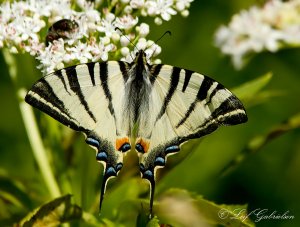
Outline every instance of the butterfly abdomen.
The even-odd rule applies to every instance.
[[[127,120],[128,118],[129,127],[131,131],[136,123],[140,127],[147,127],[145,120],[149,118],[149,105],[150,99],[149,101],[149,96],[152,87],[149,79],[144,71],[140,71],[136,68],[134,68],[129,71],[129,78],[125,84],[125,94],[124,105],[124,115]]]

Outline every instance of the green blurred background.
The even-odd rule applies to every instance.
[[[222,24],[228,24],[232,15],[254,4],[261,4],[262,1],[215,0],[211,1],[195,0],[191,5],[189,18],[178,16],[160,26],[152,25],[149,38],[155,40],[168,29],[172,32],[172,36],[163,38],[159,44],[163,50],[160,56],[163,63],[190,69],[212,77],[231,89],[270,72],[274,75],[264,90],[265,98],[259,97],[257,102],[245,103],[249,120],[246,124],[232,127],[222,127],[212,134],[202,139],[192,141],[184,145],[181,154],[170,157],[166,168],[159,171],[160,175],[157,191],[157,195],[172,187],[183,188],[201,195],[205,198],[220,204],[248,204],[248,212],[259,208],[282,213],[289,211],[289,215],[295,216],[294,220],[264,220],[255,224],[259,226],[300,226],[300,182],[299,178],[300,168],[300,131],[297,125],[291,130],[284,130],[282,124],[300,112],[300,74],[300,48],[282,50],[276,53],[262,53],[254,56],[246,67],[238,71],[234,69],[229,59],[223,56],[213,43],[214,32]],[[49,200],[48,193],[32,153],[19,110],[16,91],[8,74],[8,70],[2,55],[0,55],[0,218],[4,226],[13,218],[16,222],[34,208]],[[53,168],[63,192],[73,193],[76,202],[86,209],[98,203],[98,191],[100,187],[102,167],[95,162],[94,151],[87,146],[82,135],[74,134],[48,117],[35,111]],[[41,75],[35,68],[36,63],[30,56],[18,56],[18,68],[24,72],[17,82],[28,89]],[[108,184],[108,192],[112,193],[121,185],[131,182],[130,187],[138,187],[142,180],[130,182],[131,178],[139,177],[135,155],[130,155],[134,160],[125,160],[135,165],[127,171],[123,167],[123,172],[119,178]],[[250,150],[249,143],[258,136],[265,135],[276,127],[284,133],[271,136],[266,144],[259,149]],[[231,164],[243,152],[248,152],[242,161]],[[109,194],[103,206],[114,206]],[[64,138],[71,138],[71,143],[64,140]],[[230,168],[223,172],[230,164]]]

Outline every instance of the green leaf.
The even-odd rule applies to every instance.
[[[80,220],[82,217],[82,211],[80,207],[76,205],[71,204],[71,195],[67,195],[60,197],[49,202],[43,205],[33,212],[28,215],[20,222],[20,226],[56,226],[62,223],[74,220]]]
[[[123,210],[119,210],[124,206],[121,204],[125,204],[131,205],[129,201],[135,200],[137,203],[139,196],[140,193],[145,192],[146,187],[140,185],[141,180],[136,178],[135,178],[122,182],[117,182],[119,183],[116,188],[112,188],[106,192],[104,201],[103,202],[103,206],[101,212],[101,217],[102,217],[110,219],[115,219],[117,215],[122,218],[124,214]],[[130,209],[127,208],[126,216],[130,215]],[[133,211],[132,208],[131,211]]]
[[[233,160],[223,169],[222,174],[223,175],[227,174],[230,171],[244,160],[245,160],[248,155],[256,152],[266,145],[267,144],[278,137],[292,130],[294,130],[300,128],[300,113],[299,113],[295,115],[286,120],[282,123],[275,126],[267,132],[263,134],[253,137],[239,155]]]
[[[243,101],[243,102],[250,103],[254,101],[256,102],[261,99],[263,99],[269,96],[273,96],[277,94],[277,93],[268,91],[268,93],[264,92],[265,93],[260,93],[260,92],[270,81],[272,77],[272,73],[268,73],[266,74],[253,80],[247,82],[237,87],[232,89],[233,93]]]
[[[159,227],[160,225],[159,226],[159,221],[156,215],[155,217],[150,220],[146,226],[147,227]]]
[[[5,171],[2,172],[0,168],[0,192],[1,190],[0,200],[3,198],[6,202],[6,206],[9,203],[16,207],[25,207],[28,209],[33,208],[33,205],[31,200],[28,194],[25,190],[25,187],[22,182],[9,176],[5,172]]]
[[[268,84],[272,77],[272,73],[268,73],[264,75],[251,81],[249,81],[237,87],[232,89],[232,90],[239,98],[244,99],[251,97],[261,90],[264,87]]]
[[[295,129],[300,128],[300,113],[297,114],[291,117],[282,123],[277,125],[271,129],[266,133],[255,137],[250,141],[248,145],[247,150],[249,150],[252,152],[256,151],[272,140],[290,131]]]
[[[140,212],[137,218],[137,221],[136,226],[139,227],[157,227],[161,226],[159,224],[159,220],[157,216],[152,217],[154,218],[149,219],[149,212],[147,215],[147,213],[143,211],[141,212]],[[147,204],[146,203],[143,199],[142,202],[143,204]]]
[[[107,219],[102,219],[101,222],[100,226],[99,224],[95,226],[99,226],[112,227],[122,227],[124,226],[117,223],[114,223],[114,222]]]
[[[191,226],[195,223],[199,223],[199,226],[214,225],[218,224],[224,226],[252,227],[254,225],[249,218],[246,205],[220,205],[210,201],[203,199],[201,196],[189,193],[188,191],[179,189],[170,189],[160,197],[160,202],[157,207],[158,213],[157,213],[162,223],[167,223],[172,226]]]

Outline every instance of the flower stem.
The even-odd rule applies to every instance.
[[[43,179],[44,180],[52,198],[59,197],[61,194],[57,183],[53,173],[47,156],[46,151],[41,138],[32,108],[27,104],[25,103],[24,99],[26,92],[24,88],[16,88],[20,111],[25,127],[25,128],[33,153],[35,159],[41,172]],[[17,87],[16,82],[18,73],[17,64],[13,55],[9,53],[8,49],[3,49],[3,55],[8,67],[9,74],[12,80],[15,87]]]

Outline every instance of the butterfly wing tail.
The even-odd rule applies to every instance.
[[[122,169],[123,165],[123,153],[127,151],[130,147],[126,147],[126,150],[116,150],[116,149],[110,141],[105,139],[100,139],[95,133],[91,132],[90,132],[87,137],[86,139],[86,143],[96,150],[96,160],[104,165],[104,171],[103,178],[100,195],[99,211],[101,211],[102,203],[103,203],[104,195],[106,190],[106,186],[109,180],[110,179],[117,176],[120,170]]]
[[[150,197],[149,214],[149,218],[151,219],[153,216],[153,206],[155,190],[155,175],[154,170],[149,170],[149,169],[144,171],[142,170],[141,169],[142,178],[148,180],[148,181],[150,185]]]

